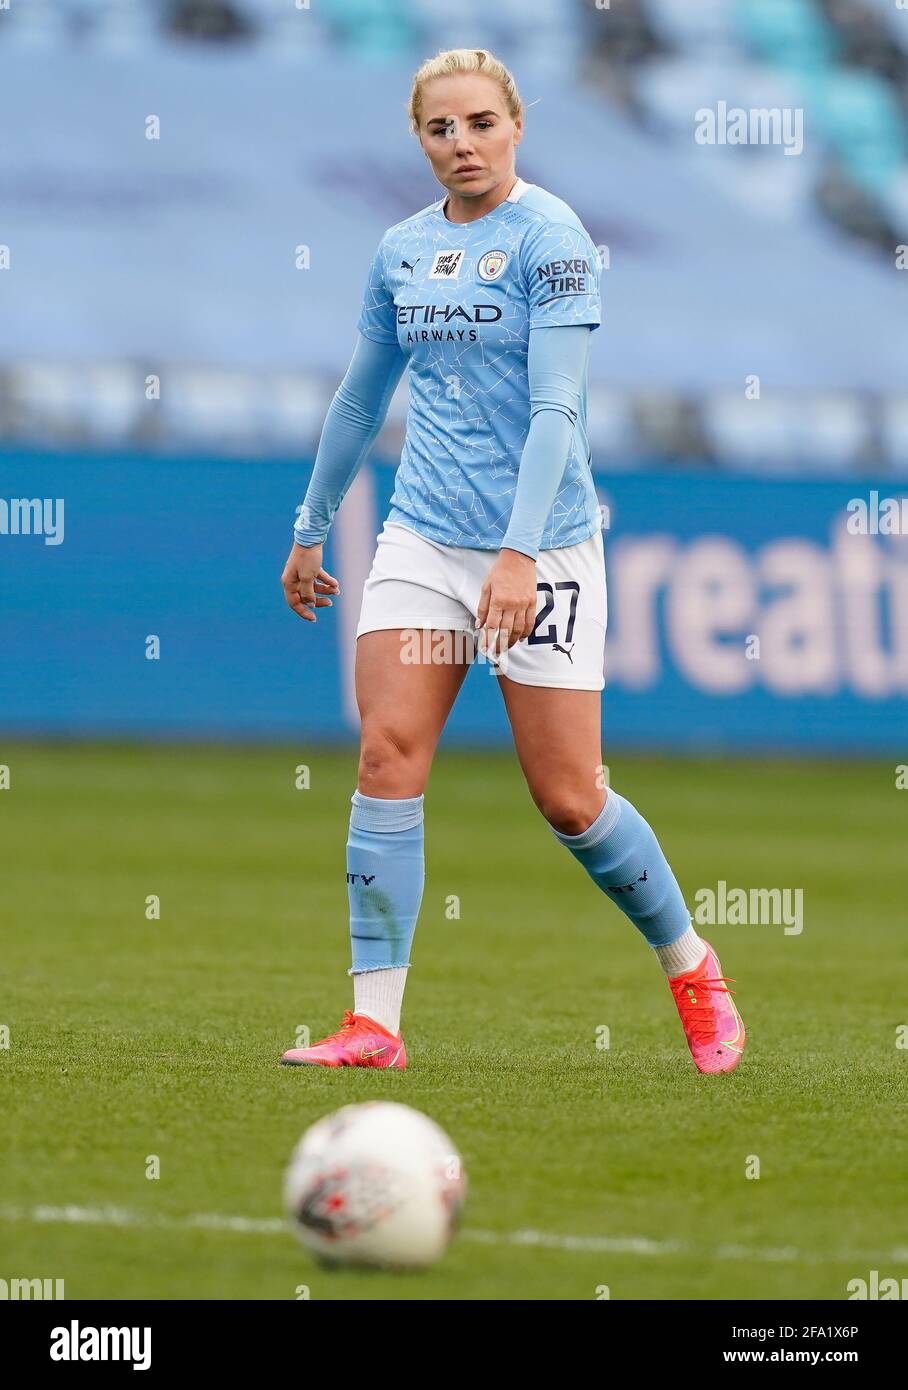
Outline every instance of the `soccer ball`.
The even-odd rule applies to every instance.
[[[325,1263],[395,1268],[425,1268],[443,1255],[455,1230],[464,1201],[466,1182],[461,1157],[444,1131],[421,1112],[396,1102],[373,1101],[348,1105],[316,1122],[302,1137],[292,1155],[284,1177],[284,1203],[298,1238]]]

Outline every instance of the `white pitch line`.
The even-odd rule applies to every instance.
[[[815,1264],[838,1261],[869,1265],[881,1262],[908,1264],[908,1248],[897,1248],[887,1252],[835,1252],[828,1254],[798,1251],[795,1247],[755,1248],[726,1243],[710,1251],[679,1241],[658,1241],[643,1237],[575,1236],[529,1230],[502,1232],[465,1228],[459,1232],[459,1239],[490,1245],[505,1245],[576,1252],[622,1254],[652,1257],[681,1254],[716,1260],[750,1260],[775,1263],[801,1262]],[[257,1218],[200,1213],[182,1217],[157,1216],[115,1207],[94,1208],[69,1205],[60,1207],[41,1205],[28,1209],[0,1205],[0,1220],[41,1224],[81,1224],[122,1228],[183,1230],[200,1229],[218,1232],[266,1235],[289,1234],[290,1224],[282,1218]]]
[[[288,1233],[288,1223],[280,1218],[262,1219],[228,1216],[217,1214],[194,1214],[184,1217],[173,1217],[137,1212],[115,1207],[90,1208],[71,1205],[59,1207],[40,1205],[30,1209],[0,1206],[0,1220],[46,1224],[79,1224],[107,1226],[121,1228],[184,1230],[199,1229],[250,1234],[267,1234]]]

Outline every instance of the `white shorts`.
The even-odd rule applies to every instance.
[[[444,661],[444,643],[420,635],[431,630],[469,635],[451,643],[459,661],[476,657],[477,628],[476,617],[482,586],[499,552],[441,545],[398,523],[385,522],[364,591],[356,637],[373,630],[404,629],[408,660]],[[607,619],[607,601],[602,533],[598,531],[588,539],[571,547],[539,551],[537,562],[537,616],[533,633],[502,655],[485,657],[509,678],[520,684],[558,688],[596,690],[603,689],[604,643]]]

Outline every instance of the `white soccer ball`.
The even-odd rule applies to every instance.
[[[303,1136],[293,1152],[284,1177],[284,1202],[295,1232],[303,1244],[328,1263],[400,1268],[419,1268],[429,1266],[444,1253],[455,1230],[464,1201],[466,1180],[460,1155],[445,1132],[424,1114],[403,1104],[381,1101],[348,1105],[315,1123]]]

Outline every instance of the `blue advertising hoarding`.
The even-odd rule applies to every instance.
[[[288,462],[6,452],[0,459],[0,733],[10,736],[93,736],[305,741],[348,740],[357,729],[352,677],[358,599],[390,496],[394,468],[380,464],[364,469],[345,500],[326,548],[326,567],[341,580],[342,596],[312,627],[285,606],[278,581],[312,460]],[[609,608],[604,715],[605,747],[812,750],[835,754],[908,753],[908,539],[883,504],[900,489],[846,481],[794,481],[666,471],[596,476],[604,516]],[[508,730],[494,676],[482,662],[470,674],[444,736],[446,742],[493,743],[508,740]]]

